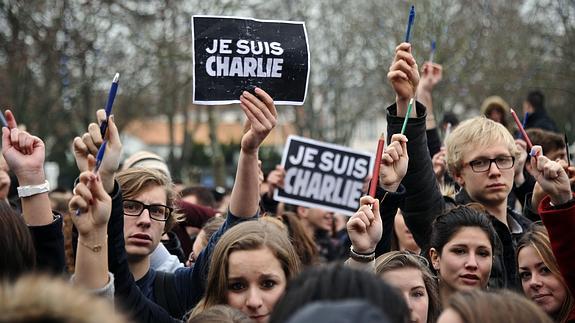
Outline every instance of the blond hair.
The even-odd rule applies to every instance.
[[[446,138],[446,143],[447,153],[446,160],[449,172],[453,175],[458,175],[463,167],[464,159],[464,155],[468,153],[472,149],[476,150],[480,147],[488,147],[498,143],[505,145],[509,151],[510,155],[516,158],[519,156],[519,151],[516,146],[514,138],[504,126],[496,122],[482,116],[469,119],[463,122]]]
[[[20,323],[29,322],[55,322],[70,323],[74,322],[85,323],[97,323],[101,322],[118,323],[128,322],[125,317],[115,312],[111,302],[93,295],[86,291],[72,286],[67,282],[59,279],[33,274],[23,276],[14,283],[4,281],[0,286],[0,322]]]
[[[170,207],[174,208],[175,202],[177,195],[172,182],[167,175],[162,172],[161,171],[149,168],[130,168],[117,173],[116,178],[122,191],[122,195],[124,199],[131,199],[142,193],[144,191],[152,187],[157,186],[164,188],[166,195],[166,205]],[[165,223],[165,232],[167,232],[178,222],[184,221],[184,215],[175,210]]]
[[[545,265],[556,278],[561,282],[566,291],[566,297],[562,304],[561,308],[554,318],[559,322],[564,322],[566,321],[574,306],[574,299],[560,271],[555,257],[552,251],[549,237],[546,229],[543,225],[534,224],[521,238],[518,243],[516,251],[516,259],[518,259],[519,252],[525,247],[532,247],[542,260]]]

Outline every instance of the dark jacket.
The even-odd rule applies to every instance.
[[[65,262],[64,239],[62,227],[63,220],[61,215],[54,213],[54,221],[50,224],[39,226],[27,226],[30,232],[33,240],[36,253],[36,269],[58,275],[65,272]]]
[[[122,195],[119,186],[116,182],[112,195],[112,213],[108,225],[108,234],[109,270],[114,274],[115,298],[116,305],[125,312],[129,314],[132,320],[136,322],[180,322],[175,318],[171,317],[169,313],[155,302],[155,298],[153,285],[156,272],[150,270],[137,284],[129,269],[123,232],[124,228],[123,218]],[[180,268],[175,271],[176,293],[180,302],[180,308],[191,309],[199,302],[204,293],[208,270],[209,260],[219,238],[230,228],[236,224],[247,219],[237,218],[229,212],[226,221],[212,236],[204,250],[199,254],[194,266],[190,268]]]
[[[525,124],[525,129],[536,128],[544,129],[549,131],[558,132],[558,129],[555,123],[549,116],[545,110],[535,112],[528,115],[527,120]]]
[[[407,146],[409,157],[408,171],[402,182],[406,189],[403,210],[405,222],[416,242],[422,250],[428,250],[432,223],[436,217],[455,204],[465,204],[472,201],[463,190],[457,195],[455,200],[447,201],[443,198],[436,181],[428,149],[425,124],[426,112],[425,106],[417,102],[416,107],[417,117],[409,118],[405,134],[409,139]],[[514,254],[516,242],[520,234],[512,234],[505,225],[494,217],[490,217],[502,245],[494,250],[496,258],[492,270],[490,281],[490,288],[519,288]],[[397,110],[395,104],[388,108],[387,120],[388,124],[387,132],[389,137],[395,133],[400,133],[404,118],[397,116]],[[517,222],[523,232],[527,227],[530,221],[508,209],[508,216]]]

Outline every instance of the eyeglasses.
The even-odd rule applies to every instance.
[[[157,221],[167,221],[171,214],[174,209],[165,205],[158,204],[154,204],[148,205],[141,202],[134,200],[130,200],[128,199],[123,201],[123,210],[125,215],[130,216],[140,216],[144,209],[148,210],[150,218],[151,218]]]
[[[488,171],[491,167],[492,163],[495,163],[499,170],[511,169],[514,165],[515,157],[511,156],[501,156],[492,159],[484,158],[473,160],[468,163],[474,172],[484,172]]]

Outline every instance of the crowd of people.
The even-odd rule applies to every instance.
[[[571,232],[575,227],[575,200],[572,193],[575,174],[563,137],[545,111],[543,94],[534,90],[525,101],[525,126],[534,145],[516,135],[508,104],[500,97],[488,97],[479,110],[483,115],[460,122],[453,115],[445,116],[446,123],[434,121],[432,93],[442,76],[442,66],[427,61],[420,70],[408,42],[398,45],[387,76],[397,99],[387,110],[388,144],[381,157],[380,173],[371,178],[378,183],[375,196],[363,195],[357,212],[349,218],[323,209],[279,203],[272,198],[274,190],[283,186],[285,170],[279,165],[264,178],[257,151],[278,122],[273,98],[260,88],[242,93],[239,103],[248,121],[242,138],[234,184],[228,195],[200,186],[181,188],[173,183],[168,165],[159,155],[143,151],[122,161],[122,143],[114,119],[100,109],[84,133],[73,139],[73,153],[80,174],[71,192],[51,192],[44,172],[45,148],[43,140],[19,128],[15,113],[5,110],[7,126],[2,128],[3,165],[0,174],[0,219],[1,267],[0,322],[423,322],[575,322],[573,262],[575,239]],[[108,121],[106,134],[100,133],[100,123]],[[407,107],[415,97],[414,109]]]

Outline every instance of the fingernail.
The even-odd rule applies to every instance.
[[[535,157],[537,154],[537,152],[533,147],[530,152],[530,156],[533,157]]]

